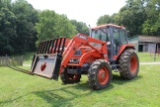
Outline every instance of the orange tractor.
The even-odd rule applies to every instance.
[[[120,71],[119,72],[122,78],[127,79],[132,79],[136,77],[138,73],[139,69],[139,62],[134,46],[128,43],[126,30],[123,26],[119,26],[112,24],[108,24],[104,25],[98,26],[94,28],[91,28],[91,32],[90,36],[82,34],[78,34],[74,36],[71,40],[64,38],[59,38],[52,40],[44,41],[40,43],[37,52],[34,56],[32,63],[31,72],[37,75],[52,79],[58,80],[59,74],[63,83],[75,83],[80,82],[81,76],[83,74],[88,74],[89,84],[91,88],[96,90],[108,87],[112,79],[112,70]]]

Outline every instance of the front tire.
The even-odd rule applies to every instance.
[[[128,49],[124,51],[119,60],[120,67],[119,71],[120,69],[120,74],[123,79],[128,79],[130,80],[136,77],[137,77],[139,70],[139,60],[137,55],[135,51],[136,50],[130,49]]]
[[[99,60],[94,61],[90,67],[89,71],[88,72],[89,85],[92,89],[96,90],[101,89],[108,87],[111,81],[112,77],[111,67],[110,66],[108,62],[102,59],[97,59]]]
[[[81,74],[71,74],[67,73],[67,69],[66,69],[62,72],[61,77],[61,79],[64,84],[68,84],[80,82]]]

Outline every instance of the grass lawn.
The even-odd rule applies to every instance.
[[[95,91],[89,88],[87,83],[88,79],[87,76],[82,76],[80,83],[76,84],[63,85],[60,79],[58,81],[50,80],[36,76],[32,76],[16,71],[10,69],[5,67],[1,67],[0,70],[0,107],[159,107],[160,103],[160,70],[159,65],[141,65],[138,77],[135,79],[130,81],[122,80],[117,73],[114,73],[113,81],[109,87],[103,90]]]
[[[160,54],[159,57],[157,53],[156,55],[156,57],[155,61],[154,60],[154,54],[149,55],[151,54],[150,53],[144,52],[139,52],[138,54],[140,62],[154,62],[160,62]]]
[[[24,64],[31,64],[32,62],[33,55],[37,53],[35,52],[28,52],[30,53],[25,53],[24,56]]]

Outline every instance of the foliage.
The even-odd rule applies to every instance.
[[[0,54],[10,53],[8,54],[10,54],[14,52],[14,49],[12,45],[13,41],[13,38],[16,37],[16,31],[15,33],[16,28],[16,24],[15,23],[16,17],[12,11],[10,9],[10,5],[11,5],[9,1],[10,0],[2,1],[0,0]]]
[[[13,39],[15,40],[13,41],[16,41],[13,45],[16,50],[15,51],[16,53],[28,51],[28,50],[31,51],[35,50],[35,45],[36,35],[37,33],[35,27],[34,29],[35,24],[38,20],[38,18],[37,11],[31,6],[33,5],[28,4],[26,1],[22,0],[18,0],[12,4],[12,10],[16,16],[17,17],[16,24],[16,29],[17,37]]]
[[[46,38],[50,38],[54,35],[56,30],[54,26],[56,26],[56,20],[58,20],[58,16],[57,15],[54,11],[46,10],[47,11],[40,12],[38,16],[39,17],[39,21],[40,22],[36,23],[35,29],[36,28],[38,33],[37,36],[39,40],[44,40]]]
[[[143,25],[143,29],[142,31],[144,34],[151,35],[160,35],[160,1],[158,0],[151,0],[147,2],[147,5],[145,11],[146,9],[147,17],[147,21],[146,19]]]
[[[71,23],[75,26],[78,33],[82,33],[88,35],[89,35],[89,29],[86,24],[86,23],[75,21],[77,20],[71,20]]]
[[[146,16],[145,12],[143,11],[145,11],[143,7],[143,2],[140,1],[142,0],[136,0],[136,2],[134,1],[130,2],[132,1],[130,0],[126,3],[128,4],[120,10],[119,15],[120,20],[119,21],[120,24],[125,25],[126,28],[129,29],[131,35],[141,34],[142,28],[142,24],[144,23]]]
[[[30,4],[25,0],[17,0],[13,1],[9,0],[0,0],[0,55],[23,53],[27,51],[35,51],[36,49],[35,43],[37,40],[37,44],[41,41],[52,38],[57,37],[64,36],[70,38],[79,32],[83,33],[88,34],[88,29],[85,23],[74,20],[77,23],[71,23],[74,22],[68,19],[66,15],[60,15],[53,11],[47,10],[41,11],[35,10],[31,4]]]
[[[35,50],[34,41],[35,43],[36,37],[36,31],[34,28],[34,23],[38,21],[37,12],[31,5],[24,0],[18,0],[14,2],[11,2],[11,0],[0,0],[0,39],[0,55],[10,54],[17,53],[21,53],[25,51],[31,51]]]
[[[97,25],[99,25],[107,23],[113,23],[113,19],[108,15],[106,15],[99,17],[99,18],[97,22]]]
[[[101,24],[112,23],[110,22],[116,23],[116,24],[125,26],[130,32],[129,33],[131,36],[139,34],[150,35],[156,35],[156,36],[160,35],[160,1],[158,0],[127,0],[126,3],[126,5],[120,9],[119,13],[113,14],[112,16],[106,15],[99,17],[97,24]]]
[[[35,27],[37,30],[38,34],[37,36],[38,38],[37,45],[40,41],[45,40],[52,38],[63,36],[68,37],[72,37],[76,32],[75,26],[73,26],[67,17],[68,16],[62,15],[60,15],[54,12],[55,11],[48,10],[46,10],[39,13],[39,22],[37,22]]]

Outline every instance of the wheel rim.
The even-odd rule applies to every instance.
[[[98,76],[98,80],[101,85],[104,85],[108,82],[109,78],[109,72],[107,68],[103,67],[104,68],[99,69]]]
[[[130,70],[134,75],[136,73],[138,65],[138,62],[136,56],[132,55],[134,56],[131,56],[130,63]]]

